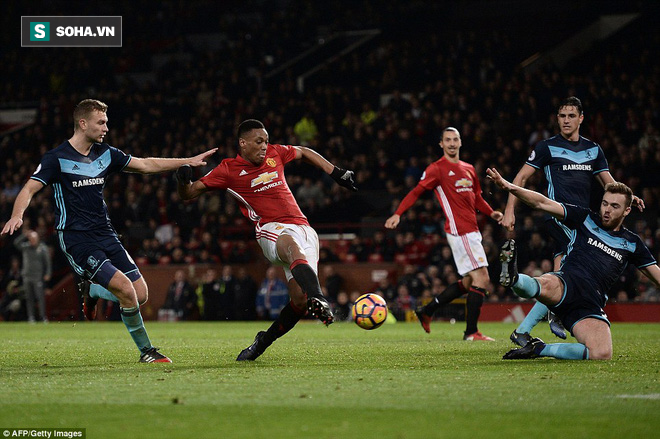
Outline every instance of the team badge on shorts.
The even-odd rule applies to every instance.
[[[276,162],[275,159],[271,158],[268,158],[266,161],[267,165],[271,166],[269,167],[274,167],[276,166]]]
[[[99,263],[99,261],[93,256],[89,256],[87,260],[87,263],[91,269],[95,269]]]

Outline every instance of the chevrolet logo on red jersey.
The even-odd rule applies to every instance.
[[[277,178],[278,176],[278,172],[277,171],[273,172],[268,172],[260,174],[259,176],[251,180],[251,187],[254,187],[261,184],[267,184],[271,182]]]
[[[466,178],[462,178],[462,179],[456,181],[455,186],[458,187],[468,188],[473,186],[473,182],[470,180]]]

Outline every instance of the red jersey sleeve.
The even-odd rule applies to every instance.
[[[436,164],[437,162],[428,166],[425,170],[418,184],[426,190],[431,190],[440,185],[440,173]]]
[[[219,165],[204,176],[200,180],[207,188],[218,189],[226,189],[228,185],[227,181],[228,171],[226,163],[223,160]]]
[[[396,211],[395,214],[400,216],[408,209],[413,206],[422,193],[427,190],[422,186],[420,182],[414,189],[407,194],[401,202]]]
[[[269,146],[273,148],[278,154],[282,159],[283,164],[285,164],[296,159],[297,150],[291,145],[269,144]]]
[[[426,190],[430,190],[436,187],[439,183],[437,176],[438,173],[432,163],[427,167],[422,176],[417,186],[405,196],[394,214],[401,215],[408,209],[414,205],[417,200]]]

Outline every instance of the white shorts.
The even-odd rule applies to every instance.
[[[283,266],[287,281],[290,281],[293,277],[288,264],[280,259],[277,253],[276,244],[278,237],[282,234],[286,234],[292,237],[302,250],[309,264],[318,276],[319,242],[318,235],[312,227],[305,225],[296,225],[272,222],[256,228],[256,233],[257,241],[261,248],[265,256],[272,264]]]
[[[479,268],[488,266],[487,259],[482,244],[482,237],[481,232],[477,231],[462,235],[454,235],[447,233],[447,240],[452,251],[453,257],[460,275],[463,276],[469,272]]]

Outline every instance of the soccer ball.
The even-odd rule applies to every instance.
[[[355,303],[352,310],[352,317],[356,324],[363,329],[370,330],[380,327],[386,320],[388,312],[385,300],[379,295],[372,293],[366,293],[358,298]]]

